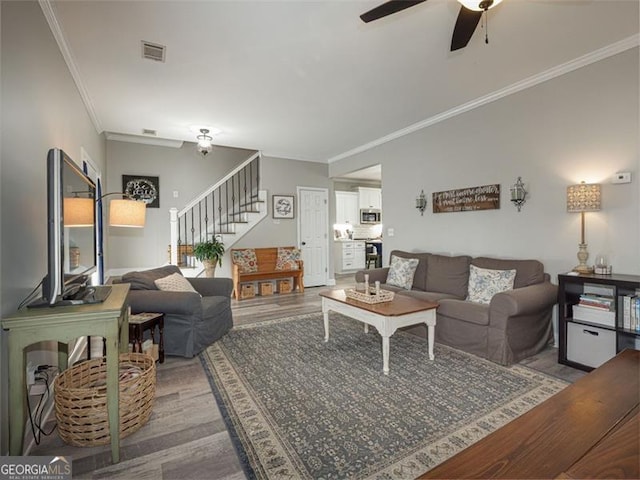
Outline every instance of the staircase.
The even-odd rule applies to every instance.
[[[201,263],[192,256],[193,247],[198,243],[216,236],[222,240],[227,250],[263,219],[267,216],[267,192],[260,189],[260,153],[256,152],[239,166],[193,200],[180,211],[175,208],[170,209],[171,238],[170,243],[170,263],[179,266],[185,275],[192,277],[200,275],[204,269]]]

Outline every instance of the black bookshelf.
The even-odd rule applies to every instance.
[[[594,274],[582,274],[578,275],[558,274],[559,283],[558,300],[559,305],[558,316],[559,343],[558,362],[563,364],[586,371],[591,371],[596,367],[600,359],[610,357],[627,348],[640,349],[640,331],[631,330],[624,327],[622,302],[623,297],[636,294],[640,289],[640,276],[636,275],[620,274],[602,275]],[[615,318],[612,325],[607,325],[597,322],[574,318],[574,306],[579,303],[580,297],[585,291],[585,285],[589,286],[604,287],[610,290],[615,300]],[[585,341],[580,340],[576,335],[584,335]]]

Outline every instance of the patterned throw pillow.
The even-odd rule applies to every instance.
[[[189,292],[198,293],[193,287],[189,281],[179,273],[174,273],[170,275],[156,280],[155,279],[155,284],[159,290],[168,291],[185,292]]]
[[[388,273],[386,283],[404,289],[411,290],[414,276],[419,260],[415,258],[403,258],[393,255],[391,258],[390,268]]]
[[[479,268],[474,265],[470,265],[470,271],[467,300],[478,303],[489,304],[494,295],[501,292],[513,289],[516,273],[516,269],[508,270],[495,270]]]
[[[233,250],[232,255],[232,262],[238,265],[241,273],[248,273],[257,272],[258,270],[257,258],[254,249],[244,249],[242,250]]]
[[[301,253],[299,249],[295,248],[286,248],[278,247],[278,251],[276,263],[275,270],[298,270],[298,265],[297,260],[300,260]]]

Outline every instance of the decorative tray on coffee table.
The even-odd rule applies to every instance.
[[[347,297],[352,299],[371,304],[393,301],[395,293],[391,291],[384,290],[380,290],[379,294],[372,293],[368,294],[364,292],[360,292],[353,289],[345,289],[345,293]]]

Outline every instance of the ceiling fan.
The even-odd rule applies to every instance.
[[[450,51],[454,51],[466,47],[472,36],[483,14],[503,1],[501,0],[458,0],[461,6],[453,32]],[[385,17],[426,1],[427,0],[390,0],[359,16],[366,23]]]

